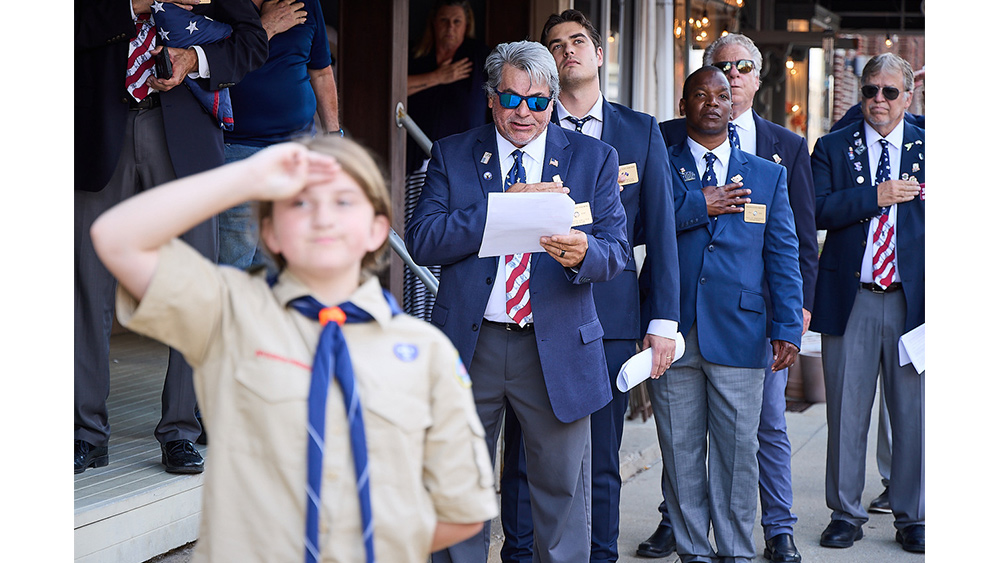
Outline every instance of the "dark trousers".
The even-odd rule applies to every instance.
[[[75,191],[74,227],[75,231],[74,340],[74,397],[75,437],[99,446],[108,445],[110,430],[106,401],[110,391],[109,347],[116,281],[100,261],[94,251],[89,231],[94,220],[107,209],[135,194],[173,180],[175,175],[166,144],[161,108],[130,111],[126,123],[125,138],[118,164],[108,184],[99,192]],[[181,439],[195,440],[202,430],[195,415],[196,402],[191,369],[179,353],[171,349],[161,398],[162,414],[154,433],[161,443]],[[203,254],[213,260],[218,256],[215,218],[188,231],[182,238]]]
[[[591,562],[618,561],[619,510],[621,481],[619,452],[623,433],[624,419],[628,406],[628,394],[618,391],[615,381],[621,365],[636,352],[636,342],[631,340],[605,340],[604,345],[608,370],[612,386],[612,399],[610,403],[591,415],[592,465],[592,509]],[[533,529],[520,425],[508,410],[504,430],[504,460],[501,478],[501,511],[505,540],[501,550],[501,559],[504,563],[532,561]]]

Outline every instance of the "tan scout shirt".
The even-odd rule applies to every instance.
[[[321,328],[286,304],[308,292],[288,271],[282,274],[274,287],[237,269],[216,266],[177,239],[161,248],[159,267],[140,305],[120,290],[117,307],[122,325],[179,349],[193,367],[199,405],[211,437],[205,470],[200,534],[192,561],[291,562],[303,559],[306,491],[306,419],[310,369]],[[433,326],[406,315],[392,316],[376,279],[368,280],[352,296],[351,301],[372,315],[376,321],[343,326],[365,412],[377,560],[388,563],[425,563],[436,522],[469,523],[489,520],[497,514],[492,471],[465,371],[450,341]],[[338,385],[329,390],[320,523],[321,554],[324,562],[363,562],[365,556],[346,416]]]

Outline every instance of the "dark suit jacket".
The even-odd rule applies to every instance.
[[[788,170],[788,198],[793,212],[797,237],[799,241],[798,257],[803,289],[803,307],[812,312],[819,257],[815,217],[815,194],[809,153],[805,139],[787,129],[762,118],[753,111],[757,135],[756,143],[758,156],[770,161],[777,161]],[[660,123],[660,129],[668,146],[672,146],[686,141],[687,135],[685,118],[680,118]]]
[[[672,190],[666,148],[653,117],[605,100],[603,104],[604,119],[601,140],[615,148],[618,153],[620,166],[636,164],[638,182],[624,185],[619,194],[626,214],[629,249],[628,263],[622,273],[609,281],[595,284],[593,288],[594,298],[606,340],[617,339],[635,340],[643,337],[650,318],[678,321],[679,317],[679,284]],[[657,282],[644,295],[643,306],[648,309],[640,323],[637,265],[632,248],[643,243],[647,246],[643,269]],[[556,112],[553,112],[553,123],[557,122]]]
[[[100,191],[107,183],[117,163],[122,146],[126,119],[129,111],[125,80],[129,41],[136,33],[128,5],[117,0],[75,0],[75,63],[74,82],[75,190]],[[194,13],[206,15],[231,25],[234,31],[227,39],[202,46],[211,70],[211,78],[202,80],[211,91],[232,86],[248,72],[262,65],[268,54],[267,36],[260,24],[258,13],[250,0],[216,0],[194,8]],[[186,86],[180,85],[160,95],[169,155],[178,178],[209,169],[224,163],[222,130],[202,108]]]
[[[869,221],[880,215],[876,189],[872,187],[868,153],[857,154],[856,143],[866,143],[863,121],[822,137],[817,142],[811,159],[816,188],[817,227],[827,230],[820,266],[811,329],[824,334],[843,336],[859,285],[860,271],[868,237]],[[896,257],[906,303],[905,330],[910,330],[924,323],[925,270],[925,201],[917,197],[908,202],[897,204],[896,229]],[[925,151],[924,130],[905,123],[899,171],[924,182],[924,162]]]
[[[733,148],[729,162],[727,184],[736,176],[742,176],[744,185],[752,190],[753,204],[765,206],[763,223],[747,222],[744,213],[720,215],[712,226],[695,162],[686,141],[668,149],[673,170],[681,288],[681,310],[680,331],[685,335],[696,322],[701,355],[711,363],[744,368],[764,368],[770,365],[772,354],[767,344],[767,334],[773,340],[783,340],[800,347],[802,327],[802,283],[796,259],[797,242],[791,208],[787,200],[786,168]],[[766,290],[770,291],[771,318],[768,322],[764,296]]]
[[[542,181],[550,181],[559,173],[575,202],[590,202],[594,223],[575,227],[588,234],[588,250],[577,274],[564,267],[544,252],[531,254],[530,290],[535,333],[548,396],[557,419],[568,423],[602,408],[612,398],[602,342],[604,334],[592,296],[592,282],[607,281],[623,271],[629,255],[625,213],[618,196],[618,159],[615,150],[599,140],[549,125],[547,136]],[[497,273],[498,257],[478,258],[487,212],[487,193],[503,191],[504,178],[497,149],[495,125],[490,124],[434,142],[425,184],[404,237],[407,248],[418,265],[442,265],[439,290],[431,316],[431,322],[444,330],[467,363],[472,360],[489,295]],[[485,164],[481,163],[485,151],[495,155]]]

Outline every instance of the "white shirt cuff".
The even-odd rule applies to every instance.
[[[193,78],[210,78],[210,70],[207,58],[202,48],[197,45],[192,46],[198,57],[198,73],[193,72],[188,74],[188,77]]]
[[[661,319],[652,319],[649,323],[646,333],[674,340],[676,339],[678,322],[676,321]]]

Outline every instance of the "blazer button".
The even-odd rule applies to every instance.
[[[714,245],[711,245],[711,243],[708,247],[708,251],[710,252],[714,252]]]
[[[854,274],[856,278],[860,278],[860,272],[855,272]]]
[[[701,285],[705,285],[707,283],[707,279],[703,277],[703,278],[700,279],[699,282]]]
[[[473,331],[477,331],[478,329],[478,325],[474,323],[473,325],[472,323],[472,329]]]
[[[491,285],[493,282],[493,278],[491,277],[487,277],[485,281],[485,282],[487,285]]]

